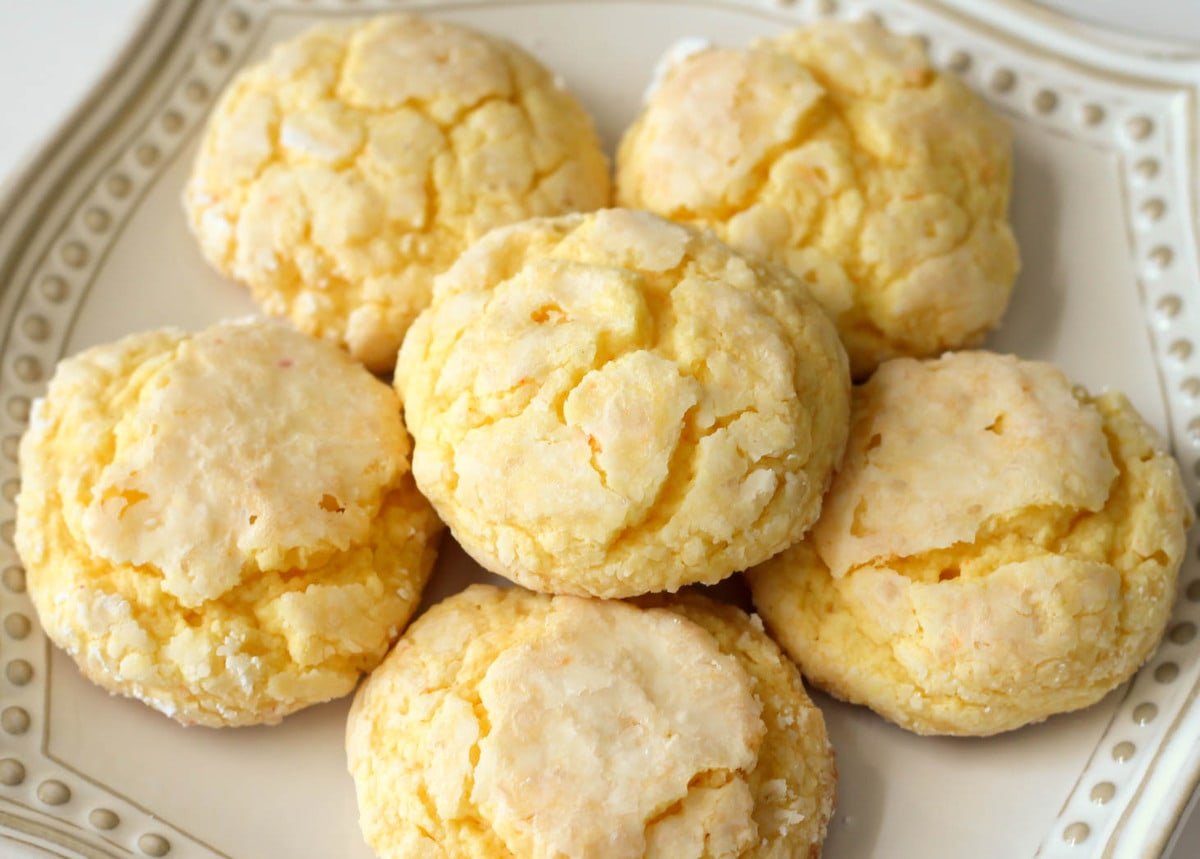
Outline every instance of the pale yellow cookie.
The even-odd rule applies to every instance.
[[[609,202],[607,163],[587,113],[550,72],[513,44],[452,24],[395,14],[351,23],[322,25],[274,48],[266,61],[238,73],[212,114],[184,197],[189,220],[207,260],[223,273],[244,284],[267,313],[288,318],[306,332],[339,342],[373,370],[391,370],[405,329],[428,302],[433,277],[448,267],[467,244],[493,227],[535,216],[594,209]]]
[[[29,591],[47,636],[74,658],[86,676],[112,692],[137,698],[183,723],[217,726],[276,722],[291,711],[350,693],[361,673],[374,667],[407,623],[433,563],[439,524],[409,475],[409,445],[394,393],[337,348],[272,322],[241,321],[220,324],[195,335],[170,329],[140,334],[84,352],[60,363],[45,398],[38,400],[22,446],[16,544],[26,569]]]
[[[844,447],[849,397],[846,358],[831,324],[800,284],[783,270],[743,259],[713,237],[641,212],[608,209],[594,214],[537,220],[496,231],[471,248],[437,283],[433,304],[414,324],[402,349],[396,376],[414,441],[414,476],[465,550],[486,568],[536,590],[621,598],[717,580],[766,559],[801,537],[817,516],[823,491]]]
[[[736,248],[787,266],[805,281],[838,326],[856,378],[866,377],[882,360],[898,355],[927,356],[978,342],[1002,317],[1019,267],[1017,250],[1007,217],[1011,164],[1011,134],[1006,124],[958,80],[933,68],[918,41],[893,35],[874,22],[824,22],[754,42],[748,50],[709,49],[676,62],[622,141],[617,158],[617,200],[623,205],[648,209],[675,220],[710,227]]]
[[[836,775],[823,719],[806,695],[798,672],[763,631],[756,618],[697,595],[657,600],[655,608],[476,585],[432,608],[417,621],[357,694],[347,727],[347,752],[366,840],[382,859],[548,857],[583,859],[700,859],[704,857],[817,857],[832,809]]]
[[[1159,642],[1171,608],[1191,517],[1176,464],[1152,430],[1118,392],[1091,396],[1050,365],[984,352],[964,352],[929,361],[900,359],[884,363],[866,385],[856,390],[846,457],[810,538],[748,574],[756,605],[771,631],[813,683],[850,702],[861,703],[909,730],[929,734],[989,735],[1092,704],[1133,674]]]

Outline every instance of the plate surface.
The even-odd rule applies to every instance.
[[[513,39],[559,71],[595,114],[609,149],[635,113],[658,56],[680,36],[700,36],[728,46],[818,17],[877,14],[892,28],[925,36],[935,61],[958,72],[1011,120],[1017,136],[1013,214],[1025,264],[1010,312],[989,346],[1055,362],[1088,387],[1120,387],[1173,444],[1193,503],[1200,497],[1200,299],[1196,223],[1196,105],[1200,57],[1073,28],[1016,1],[680,0],[590,3],[585,0],[470,0],[435,2],[232,0],[186,3],[161,0],[124,56],[68,125],[9,191],[0,211],[0,832],[2,856],[370,858],[360,836],[341,744],[347,701],[309,709],[275,727],[221,731],[184,729],[135,702],[112,698],[82,680],[69,659],[48,647],[37,626],[12,545],[17,439],[58,358],[133,331],[170,324],[191,328],[254,310],[244,292],[207,269],[186,229],[179,198],[205,114],[233,70],[318,19],[403,7],[446,17]],[[1193,532],[1169,635],[1139,676],[1093,708],[989,740],[920,739],[818,694],[838,754],[840,802],[826,847],[827,857],[1155,856],[1161,852],[1200,775],[1200,566]],[[484,575],[447,539],[431,596],[440,597]]]

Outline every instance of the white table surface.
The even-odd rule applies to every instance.
[[[128,36],[149,0],[0,0],[0,179],[8,175],[45,139],[104,69]],[[1200,45],[1200,0],[1041,0],[1043,5],[1096,24],[1121,31]],[[1200,810],[1195,805],[1168,859],[1195,859],[1200,856]]]

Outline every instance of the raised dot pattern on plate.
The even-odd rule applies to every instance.
[[[42,368],[40,362],[32,356],[25,355],[17,358],[14,364],[14,369],[17,377],[20,381],[31,384],[39,381],[42,377]]]
[[[1136,748],[1134,744],[1128,741],[1123,741],[1116,744],[1112,750],[1112,756],[1115,761],[1124,763],[1130,760],[1136,752]]]
[[[1057,95],[1054,91],[1043,89],[1037,93],[1034,99],[1034,108],[1040,113],[1048,113],[1055,110],[1058,105],[1059,100]]]
[[[111,216],[106,209],[98,207],[88,209],[84,216],[84,222],[87,227],[94,232],[102,232],[107,229],[111,222]]]
[[[1164,684],[1173,682],[1178,677],[1179,669],[1176,663],[1170,662],[1165,662],[1156,668],[1154,674],[1155,680]]]
[[[0,726],[6,734],[17,735],[26,733],[30,726],[30,716],[25,709],[15,706],[10,706],[0,712]]]
[[[950,69],[959,74],[963,74],[971,68],[972,60],[971,55],[961,49],[952,53],[947,63]]]
[[[24,766],[18,761],[12,758],[6,758],[0,761],[0,784],[11,787],[17,786],[23,783],[26,773]]]
[[[40,783],[37,789],[37,798],[46,804],[52,806],[63,805],[71,800],[71,792],[67,785],[57,779],[49,779]]]
[[[1105,119],[1106,113],[1103,107],[1097,104],[1085,104],[1081,111],[1081,119],[1085,125],[1092,126],[1098,125]]]
[[[4,570],[2,576],[3,586],[10,592],[16,594],[25,592],[25,574],[23,568],[16,566],[10,566]]]
[[[66,282],[62,277],[53,275],[42,280],[41,285],[42,294],[50,301],[54,303],[60,303],[67,297],[68,291],[68,287]]]
[[[92,826],[98,829],[107,831],[116,828],[120,822],[119,816],[114,812],[105,808],[97,808],[90,811],[88,819]]]
[[[1139,725],[1147,725],[1155,719],[1158,713],[1158,708],[1153,702],[1144,702],[1139,704],[1134,708],[1133,715],[1133,720]]]
[[[1168,637],[1171,642],[1178,645],[1184,645],[1189,643],[1195,638],[1196,630],[1195,624],[1189,621],[1183,621],[1172,626],[1168,633]]]
[[[142,853],[148,856],[155,857],[162,857],[167,855],[170,850],[170,843],[162,836],[155,834],[144,834],[138,838],[138,846]]]
[[[16,396],[9,399],[7,405],[7,410],[10,417],[14,420],[20,423],[24,423],[28,418],[31,406],[31,402],[28,397],[20,396]]]
[[[1139,208],[1139,212],[1147,222],[1154,222],[1160,220],[1166,212],[1166,203],[1160,198],[1155,197],[1145,200]]]
[[[22,321],[21,328],[23,334],[32,341],[41,342],[47,339],[50,333],[50,325],[48,321],[44,316],[37,314],[31,314]]]
[[[991,80],[991,86],[994,91],[1001,93],[1006,93],[1012,91],[1016,85],[1017,79],[1015,73],[1009,69],[1005,68],[1000,68],[993,73]]]
[[[30,634],[32,626],[28,617],[22,614],[14,612],[7,615],[4,621],[4,630],[10,638],[17,640],[23,639]]]
[[[1090,827],[1085,822],[1074,822],[1067,826],[1064,830],[1063,836],[1065,841],[1070,844],[1078,845],[1086,841],[1090,834]]]
[[[15,659],[6,664],[5,670],[5,674],[8,681],[16,686],[23,686],[29,683],[33,677],[33,669],[31,664],[27,661],[23,659]]]
[[[1142,141],[1149,137],[1154,131],[1154,123],[1149,117],[1143,116],[1137,116],[1130,119],[1127,123],[1126,128],[1130,137],[1137,141]]]
[[[60,253],[63,262],[71,268],[80,268],[88,262],[89,254],[86,246],[82,242],[75,240],[64,243]]]

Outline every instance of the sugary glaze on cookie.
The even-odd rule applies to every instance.
[[[895,36],[872,22],[820,22],[737,50],[713,48],[677,61],[622,141],[617,164],[617,201],[623,205],[651,210],[674,220],[709,227],[736,248],[788,266],[804,280],[840,329],[855,377],[866,377],[881,360],[898,355],[927,356],[980,341],[1005,310],[1018,267],[1018,253],[1007,219],[1011,164],[1011,133],[1005,124],[959,81],[933,68],[918,41]]]
[[[414,475],[464,548],[485,567],[535,589],[610,597],[676,589],[689,582],[713,582],[772,555],[801,536],[816,517],[829,474],[842,452],[849,406],[846,361],[831,324],[802,287],[782,270],[746,261],[711,237],[640,212],[607,210],[594,214],[535,221],[496,231],[472,248],[438,282],[433,306],[414,324],[401,354],[396,379],[415,440]]]
[[[743,847],[754,839],[749,788],[742,776],[692,797],[689,786],[698,775],[712,771],[742,773],[752,767],[765,729],[746,674],[700,628],[680,623],[675,615],[565,597],[554,609],[537,639],[507,649],[495,659],[479,685],[480,702],[489,716],[490,732],[480,740],[472,797],[505,843],[519,855],[602,855],[640,857],[658,834],[646,834],[650,819],[675,802],[683,803],[673,830],[690,831],[708,819],[726,850]],[[569,804],[559,801],[565,793],[573,795]]]
[[[760,704],[767,732],[755,766],[748,779],[755,801],[753,813],[759,840],[740,855],[748,859],[783,859],[787,857],[818,858],[834,806],[837,776],[834,758],[821,713],[808,697],[798,670],[766,633],[760,618],[690,591],[671,596],[657,595],[638,599],[642,606],[666,608],[699,625],[717,640],[722,652],[734,654],[750,677],[754,693]],[[711,836],[706,846],[698,829],[694,829],[687,847],[680,847],[679,855],[720,856]]]
[[[812,681],[846,700],[866,704],[901,725],[922,733],[990,734],[1091,704],[1132,674],[1156,646],[1169,616],[1191,516],[1176,466],[1154,433],[1119,393],[1087,394],[1049,365],[986,353],[956,353],[935,361],[896,360],[883,364],[869,383],[855,391],[848,453],[810,538],[749,574],[757,607],[776,636]]]
[[[816,855],[831,811],[835,776],[823,722],[805,695],[796,670],[744,613],[699,597],[662,602],[655,608],[476,586],[434,607],[415,624],[357,695],[348,726],[347,747],[366,839],[381,857],[460,856],[683,857],[748,857]]]
[[[895,360],[880,368],[880,378],[856,392],[851,438],[835,484],[812,535],[815,545],[835,578],[879,558],[909,557],[974,541],[984,521],[1027,507],[1095,512],[1103,509],[1117,470],[1112,460],[1101,413],[1076,396],[1064,375],[1052,365],[971,351],[930,362]]]
[[[374,370],[390,370],[406,327],[428,302],[433,277],[451,264],[465,246],[492,227],[534,216],[598,208],[609,201],[607,165],[588,115],[542,66],[514,45],[451,24],[409,16],[382,16],[359,22],[321,25],[275,48],[265,61],[239,73],[213,112],[185,196],[190,222],[207,259],[218,269],[248,286],[266,312],[290,318],[303,331],[338,341]]]
[[[361,673],[377,663],[413,611],[434,556],[437,521],[407,473],[409,444],[393,393],[336,348],[276,324],[245,321],[220,324],[195,335],[169,330],[136,335],[62,361],[22,443],[17,542],[42,624],[51,639],[70,653],[90,678],[114,692],[138,697],[180,721],[214,725],[270,722],[308,704],[348,693]]]

